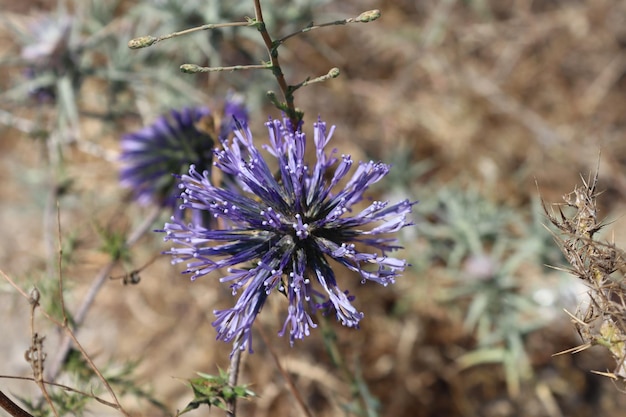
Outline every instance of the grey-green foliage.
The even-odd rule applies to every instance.
[[[119,1],[70,0],[61,2],[55,10],[30,16],[8,15],[0,19],[14,34],[22,54],[3,63],[20,63],[29,71],[28,77],[15,77],[9,89],[2,93],[2,98],[18,104],[30,104],[34,99],[33,92],[45,92],[54,97],[47,103],[57,106],[57,126],[51,129],[70,141],[81,137],[79,117],[84,117],[82,102],[106,111],[95,116],[114,120],[143,106],[142,113],[154,116],[169,109],[198,104],[211,104],[211,97],[219,99],[229,88],[246,92],[253,112],[261,104],[267,90],[277,88],[269,70],[239,73],[237,77],[221,73],[219,83],[213,84],[214,91],[199,91],[198,85],[205,77],[180,73],[179,66],[185,62],[206,66],[222,66],[225,47],[229,47],[231,64],[257,64],[269,58],[257,29],[251,28],[224,28],[185,35],[159,43],[153,47],[132,51],[126,46],[130,39],[145,35],[164,35],[204,24],[242,21],[254,15],[253,1],[236,1],[232,2],[193,0],[183,2],[171,0],[151,0],[122,5]],[[267,10],[267,25],[273,36],[280,37],[311,23],[314,8],[327,2],[322,0],[312,2],[272,0],[263,3]],[[106,95],[85,93],[82,87],[89,78],[101,81],[106,90]],[[123,15],[119,13],[121,6],[128,7]]]
[[[551,242],[550,234],[542,226],[541,208],[536,199],[530,206],[531,215],[525,214],[521,210],[491,201],[474,188],[443,186],[417,206],[419,232],[426,243],[424,252],[415,255],[416,259],[415,265],[420,268],[435,267],[441,268],[449,279],[447,283],[439,283],[440,300],[464,320],[465,329],[474,335],[476,342],[475,350],[469,352],[458,360],[462,367],[468,367],[484,363],[501,363],[505,369],[510,392],[518,392],[520,382],[532,374],[525,352],[524,339],[529,333],[545,326],[548,322],[533,298],[533,290],[526,284],[529,279],[528,267],[533,266],[532,271],[541,271],[546,260],[560,260],[560,254]]]

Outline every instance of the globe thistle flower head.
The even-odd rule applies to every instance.
[[[177,197],[176,178],[171,174],[180,174],[192,164],[210,165],[212,160],[214,142],[210,134],[197,128],[196,125],[202,118],[211,116],[211,111],[205,107],[193,107],[180,110],[173,110],[167,115],[161,116],[153,123],[137,131],[123,135],[121,142],[121,151],[120,160],[123,164],[120,174],[121,184],[132,189],[138,201],[144,205],[156,203],[162,206],[176,207]]]
[[[247,122],[247,114],[242,102],[231,103],[227,101],[227,110],[219,121],[217,116],[205,107],[192,107],[179,110],[173,110],[167,115],[161,116],[152,124],[122,137],[120,160],[122,164],[120,175],[121,184],[132,189],[137,200],[142,204],[156,203],[164,207],[170,207],[178,211],[178,196],[180,192],[177,187],[177,179],[173,174],[179,175],[188,171],[190,165],[210,166],[213,158],[213,147],[218,136],[228,136],[233,130],[233,117],[240,117],[242,122]]]
[[[397,248],[396,239],[388,235],[412,224],[407,219],[414,203],[407,200],[394,204],[375,200],[362,209],[355,209],[368,187],[383,178],[389,171],[389,166],[379,162],[360,163],[349,177],[353,162],[349,155],[336,156],[334,151],[326,153],[326,147],[333,134],[334,126],[329,131],[324,121],[318,120],[314,125],[315,164],[310,167],[305,163],[306,136],[299,128],[295,133],[290,121],[270,120],[266,123],[269,133],[269,145],[264,147],[270,157],[266,159],[254,143],[250,130],[244,124],[231,141],[221,140],[221,148],[215,150],[214,166],[236,180],[227,189],[213,183],[208,171],[199,171],[194,165],[181,179],[182,207],[210,212],[221,226],[211,229],[173,217],[170,223],[165,223],[166,240],[177,245],[165,253],[173,255],[173,263],[187,262],[186,271],[195,279],[225,267],[228,274],[220,280],[229,283],[234,295],[241,293],[233,308],[214,311],[218,339],[233,343],[233,349],[252,349],[251,326],[270,294],[275,291],[285,294],[288,302],[287,316],[280,334],[289,333],[291,343],[308,335],[315,326],[312,316],[316,310],[331,309],[343,325],[356,328],[364,315],[352,305],[353,297],[339,287],[330,259],[361,276],[362,282],[371,281],[387,286],[406,268],[406,261],[388,255]],[[269,166],[277,166],[276,173]]]

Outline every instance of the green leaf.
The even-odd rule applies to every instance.
[[[194,394],[194,399],[181,411],[177,413],[177,417],[181,415],[198,408],[202,405],[215,406],[226,411],[229,402],[235,401],[240,398],[248,398],[256,395],[254,392],[248,389],[245,385],[233,387],[229,385],[227,372],[220,370],[218,376],[198,372],[199,377],[187,380]]]

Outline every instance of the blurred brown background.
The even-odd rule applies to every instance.
[[[450,183],[475,187],[495,202],[509,205],[528,215],[539,192],[549,202],[556,202],[599,165],[602,215],[613,221],[605,235],[623,244],[626,180],[626,2],[619,0],[422,0],[368,1],[345,0],[331,2],[314,9],[316,22],[354,16],[367,9],[380,8],[383,17],[375,23],[326,28],[288,40],[280,56],[292,83],[321,74],[336,66],[343,72],[338,79],[298,91],[297,104],[310,118],[318,114],[337,127],[333,146],[356,159],[393,159],[400,150],[411,164],[427,161],[430,165],[419,177],[404,179],[402,194],[426,202],[432,190]],[[580,343],[565,315],[525,340],[534,372],[516,399],[508,397],[503,371],[498,365],[459,369],[454,360],[475,346],[475,339],[435,299],[440,274],[435,268],[423,271],[410,270],[395,286],[385,288],[369,285],[345,285],[357,294],[357,307],[366,313],[360,330],[344,329],[332,321],[340,349],[348,364],[358,367],[373,396],[380,400],[380,416],[614,416],[622,415],[626,398],[608,379],[591,374],[590,370],[606,371],[614,365],[606,354],[592,349],[574,356],[553,354]],[[144,271],[139,286],[124,286],[118,281],[108,282],[97,297],[79,337],[99,365],[142,359],[135,376],[138,382],[153,387],[154,395],[173,411],[184,407],[192,395],[181,379],[193,377],[195,372],[217,373],[217,367],[227,369],[229,346],[215,340],[212,310],[233,305],[229,289],[208,277],[192,283],[162,257]],[[7,100],[0,102],[0,204],[0,268],[26,289],[34,284],[53,291],[56,284],[56,211],[48,189],[56,185],[48,169],[50,149],[9,123],[6,114],[44,124],[54,124],[54,110]],[[130,116],[112,123],[87,118],[81,126],[84,135],[64,150],[67,177],[72,179],[72,194],[60,203],[62,239],[75,245],[73,259],[64,269],[68,308],[76,309],[96,272],[106,263],[96,231],[100,225],[128,232],[148,211],[135,206],[118,186],[116,158],[120,134],[143,124],[138,117]],[[284,304],[274,296],[257,321],[316,416],[345,415],[338,404],[350,395],[350,387],[330,362],[321,341],[321,328],[291,349],[286,339],[274,336],[282,325]],[[255,354],[245,358],[241,378],[261,397],[241,406],[241,416],[300,416],[262,338],[255,334]],[[4,280],[0,284],[0,359],[0,375],[30,375],[22,356],[29,343],[29,306]],[[138,267],[166,248],[158,236],[149,235],[132,248],[132,262],[115,267],[114,276]],[[28,15],[57,6],[49,1],[0,1],[1,12]],[[251,76],[235,73],[216,79],[197,77],[209,96],[223,94],[232,79]],[[96,99],[104,87],[98,82],[82,85],[81,112],[100,111]],[[0,27],[0,56],[6,59],[20,54],[13,33]],[[0,383],[3,393],[35,394],[34,384],[3,379]],[[135,415],[160,415],[157,410],[127,395],[122,402]],[[20,76],[19,66],[5,62],[0,88],[8,91]],[[405,257],[423,247],[418,224],[416,234],[404,237]],[[46,346],[53,357],[58,333],[41,319]],[[267,106],[252,113],[252,124],[259,126],[274,110]],[[539,266],[528,268],[527,279],[542,283],[549,279]],[[115,9],[118,17],[137,2],[123,1]],[[115,414],[110,409],[94,405],[94,415]],[[255,60],[265,59],[263,48],[256,48]],[[270,84],[257,86],[261,90],[276,89]],[[263,129],[256,127],[257,138],[263,140]]]

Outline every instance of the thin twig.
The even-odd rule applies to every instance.
[[[102,374],[85,350],[79,342],[70,328],[67,324],[67,316],[64,310],[64,323],[63,327],[73,342],[76,347],[80,352],[85,360],[93,371],[98,377],[106,389],[113,399],[115,406],[113,407],[121,412],[126,416],[130,416],[125,410],[120,403],[115,393],[110,385],[106,379]]]
[[[28,294],[12,280],[9,275],[8,275],[2,270],[0,270],[0,275],[17,291],[26,299],[30,298]]]
[[[101,288],[107,280],[117,260],[112,260],[105,265],[94,279],[82,303],[77,310],[73,317],[74,327],[74,331],[78,331],[83,324],[89,310],[94,301],[96,296]],[[71,346],[71,337],[66,334],[63,338],[56,356],[47,369],[48,376],[47,379],[52,382],[58,377]],[[147,232],[160,213],[160,208],[155,207],[147,216],[143,222],[130,234],[126,241],[126,246],[130,247],[142,236]]]
[[[63,250],[62,243],[61,226],[60,211],[59,202],[57,199],[56,203],[57,221],[57,238],[58,252],[57,269],[59,298],[61,310],[63,314],[63,326],[66,327],[68,320],[66,314],[66,309],[64,300],[63,287],[63,277],[62,264]]]
[[[274,42],[274,48],[283,43],[290,38],[295,36],[301,34],[317,29],[325,27],[333,26],[344,25],[352,23],[367,23],[378,19],[381,15],[380,10],[376,9],[374,10],[366,11],[357,17],[344,19],[336,21],[318,24],[317,25],[312,23],[304,28],[295,32],[285,36],[279,39]]]
[[[59,323],[44,311],[43,314],[52,321],[67,331],[60,343],[58,352],[54,360],[46,370],[49,375],[47,379],[52,382],[44,382],[43,374],[44,370],[43,363],[45,356],[42,346],[43,338],[35,332],[34,321],[35,308],[39,306],[38,302],[39,294],[37,290],[30,296],[23,290],[6,274],[0,270],[0,274],[26,299],[31,303],[31,346],[27,353],[27,358],[32,364],[34,375],[33,380],[38,384],[46,401],[50,406],[55,416],[58,414],[45,387],[45,383],[50,384],[58,377],[73,341],[91,367],[101,380],[118,405],[114,406],[127,415],[119,403],[114,393],[105,379],[79,343],[68,324],[68,320],[64,303],[61,264],[62,252],[59,213],[57,207],[57,215],[59,243],[59,264],[58,268],[59,284],[59,295],[61,299],[61,306],[63,313],[63,323]],[[108,277],[117,260],[112,260],[104,266],[95,278],[82,303],[74,316],[74,328],[76,332],[83,323],[90,308],[94,301],[96,296]],[[130,234],[125,243],[127,247],[131,246],[142,236],[146,233],[160,212],[160,208],[155,207],[141,224]]]
[[[261,326],[259,326],[258,331],[273,358],[277,368],[285,380],[289,389],[289,390],[294,397],[302,412],[305,416],[309,417],[313,417],[312,413],[306,405],[300,393],[297,389],[291,377],[287,371],[283,368],[279,360],[278,356],[275,352],[272,346],[266,336]]]
[[[116,408],[116,405],[97,396],[92,393],[90,393],[77,389],[71,387],[66,385],[47,381],[43,380],[42,382],[47,385],[58,388],[62,389],[65,391],[79,394],[85,397],[91,398],[103,404],[112,408]],[[8,375],[0,375],[0,379],[10,379],[26,381],[36,381],[31,377],[16,376]]]
[[[55,416],[60,417],[43,381],[44,363],[46,356],[45,352],[43,350],[43,341],[45,337],[40,337],[36,331],[35,322],[35,316],[37,307],[39,307],[40,294],[37,288],[34,288],[28,298],[31,308],[30,322],[31,342],[29,349],[25,353],[25,359],[30,363],[33,374],[33,379],[39,388],[42,394]]]
[[[195,64],[182,64],[180,67],[180,71],[186,73],[203,73],[218,72],[231,71],[249,70],[268,69],[272,69],[271,65],[264,64],[252,65],[239,65],[223,67],[205,67],[199,66]]]
[[[69,325],[69,321],[64,301],[64,295],[62,265],[62,258],[63,254],[61,233],[60,212],[58,202],[57,203],[58,241],[58,276],[59,294],[62,317],[61,323],[44,311],[42,312],[49,320],[65,330],[66,337],[72,341],[92,370],[98,377],[115,402],[114,408],[122,412],[125,416],[129,416],[118,400],[116,395],[112,388],[76,337]],[[58,417],[58,414],[50,397],[45,387],[43,375],[43,362],[45,358],[42,347],[43,337],[39,337],[34,328],[34,318],[35,310],[39,305],[39,292],[35,287],[29,299],[32,307],[31,318],[31,327],[32,343],[30,348],[26,355],[33,369],[35,381],[40,388],[54,415]],[[133,234],[134,237],[139,235]]]
[[[353,389],[351,390],[352,398],[359,402],[364,415],[369,415],[368,411],[370,410],[367,400],[363,394],[363,390],[359,388],[355,390],[354,387],[359,387],[359,381],[347,365],[336,343],[336,336],[333,331],[326,316],[321,317],[320,324],[323,335],[323,341],[334,367],[344,374],[345,379]]]
[[[254,26],[255,22],[249,20],[245,22],[234,22],[214,24],[207,24],[200,26],[156,37],[150,35],[138,37],[133,39],[128,42],[128,47],[131,49],[139,49],[153,45],[161,41],[184,35],[198,31],[209,30],[226,27]]]

